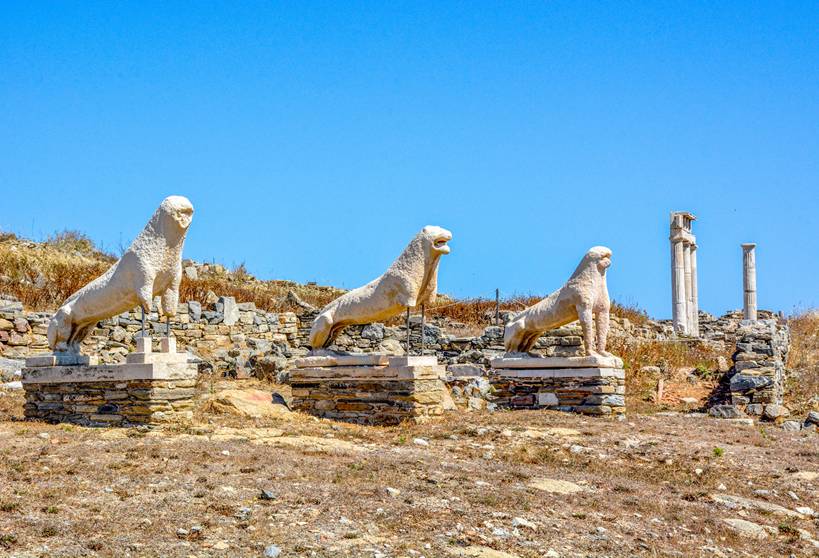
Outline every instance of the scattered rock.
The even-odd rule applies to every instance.
[[[800,514],[807,517],[812,517],[817,514],[816,513],[812,508],[806,506],[800,507],[795,508],[795,511]]]
[[[713,501],[721,504],[730,509],[742,509],[757,510],[774,514],[797,518],[803,517],[802,515],[793,511],[776,504],[760,500],[756,500],[728,494],[711,494],[710,496]]]
[[[783,421],[782,426],[783,430],[790,432],[799,432],[802,428],[802,424],[797,421],[790,420],[788,421]]]
[[[289,415],[290,411],[285,405],[273,403],[273,397],[270,391],[251,389],[231,389],[218,392],[210,397],[209,401],[211,410],[221,413],[229,413],[253,418],[270,417],[279,417]]]
[[[262,489],[258,497],[258,499],[267,501],[271,501],[276,499],[276,496],[274,492],[270,490],[266,489]]]
[[[428,447],[429,446],[429,442],[425,439],[421,438],[414,438],[413,440],[413,444],[424,447]]]
[[[529,484],[530,487],[547,492],[561,494],[573,494],[586,490],[584,487],[568,481],[544,478],[533,481],[533,482]]]
[[[277,558],[281,555],[281,551],[279,547],[275,544],[271,544],[265,548],[264,555],[263,553],[264,558]]]
[[[480,546],[471,546],[467,547],[454,549],[450,551],[451,555],[467,558],[518,558],[517,555],[495,550],[488,547]]]
[[[512,522],[512,526],[517,528],[518,527],[524,527],[533,530],[537,530],[537,525],[532,522],[520,517],[515,517]]]
[[[735,518],[724,518],[722,521],[731,529],[741,536],[758,539],[760,540],[765,539],[776,532],[773,528],[757,524],[746,520]]]
[[[717,418],[730,419],[743,418],[746,416],[736,405],[714,405],[709,410],[709,415]]]
[[[770,420],[774,420],[778,418],[788,416],[790,413],[788,409],[783,405],[775,404],[769,404],[764,407],[763,417]]]

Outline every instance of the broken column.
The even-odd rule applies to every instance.
[[[696,219],[692,214],[685,212],[671,212],[670,234],[672,265],[672,305],[674,330],[679,334],[698,336],[698,307],[697,286],[696,239],[691,230],[691,223]]]
[[[756,282],[755,251],[756,243],[746,243],[741,245],[743,250],[743,270],[744,302],[743,306],[744,312],[744,320],[757,321],[757,305]]]

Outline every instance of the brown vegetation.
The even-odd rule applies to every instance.
[[[707,419],[630,415],[626,421],[550,412],[453,413],[427,424],[390,427],[361,427],[293,414],[263,419],[204,413],[196,424],[142,431],[7,421],[22,415],[22,395],[0,396],[0,479],[0,554],[39,555],[45,547],[54,556],[262,556],[265,546],[276,543],[284,556],[458,556],[459,549],[482,546],[523,558],[543,557],[550,548],[561,556],[650,556],[739,555],[811,555],[813,548],[798,536],[801,528],[815,538],[816,526],[810,519],[784,518],[759,509],[738,510],[713,502],[711,494],[729,494],[786,506],[814,505],[815,482],[801,480],[793,471],[815,471],[817,452],[812,436]],[[736,517],[774,528],[762,546],[754,539],[737,537],[721,520]],[[535,486],[545,478],[575,484],[583,490],[572,494],[548,493]],[[417,445],[415,438],[426,438],[428,445]],[[223,384],[234,389],[241,381]]]
[[[819,410],[819,311],[808,311],[791,318],[789,322],[791,337],[787,366],[789,373],[786,388],[789,408],[801,415],[810,410]]]
[[[12,295],[23,303],[26,308],[33,310],[53,310],[74,292],[104,272],[116,258],[96,249],[88,238],[79,233],[65,231],[53,236],[44,243],[36,243],[20,239],[9,233],[0,236],[0,294]]]

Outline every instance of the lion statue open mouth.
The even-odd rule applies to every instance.
[[[186,234],[192,220],[194,210],[190,200],[181,196],[170,196],[165,199],[122,257],[102,275],[69,297],[58,310],[49,324],[47,335],[50,347],[55,351],[67,351],[79,353],[81,343],[99,321],[140,306],[147,312],[151,310],[153,296],[161,295],[161,312],[167,317],[175,314],[178,301],[178,292],[182,276],[181,259]]]
[[[609,326],[610,303],[606,280],[606,272],[610,265],[612,253],[608,247],[596,246],[587,252],[566,284],[536,304],[515,315],[506,326],[504,336],[504,344],[507,352],[529,352],[543,332],[565,325],[578,319],[583,330],[585,353],[589,356],[597,355],[612,356],[606,351],[607,337]]]
[[[313,323],[309,339],[312,348],[317,349],[329,346],[341,330],[348,325],[384,321],[401,313],[407,309],[434,302],[437,292],[437,276],[440,257],[450,252],[449,242],[452,238],[451,232],[438,226],[425,226],[412,240],[403,252],[382,276],[363,286],[346,293],[323,308]]]

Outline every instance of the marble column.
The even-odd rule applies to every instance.
[[[692,302],[692,321],[689,333],[695,337],[699,336],[698,302],[697,275],[697,244],[691,244],[691,284],[692,294],[691,298]]]
[[[692,287],[691,260],[691,242],[684,242],[683,250],[684,272],[684,279],[685,301],[686,310],[685,317],[686,328],[685,329],[687,334],[691,335],[693,331],[692,329],[693,317],[692,310],[693,310]]]
[[[687,333],[687,318],[685,288],[684,253],[683,242],[680,240],[672,243],[672,268],[673,266],[672,281],[673,313],[673,322],[674,330],[680,333]]]
[[[747,243],[741,245],[743,250],[743,274],[744,296],[744,320],[757,321],[757,297],[756,286],[755,243]]]

